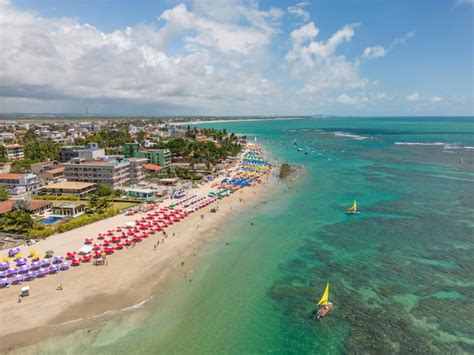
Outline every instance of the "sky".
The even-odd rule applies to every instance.
[[[400,116],[474,115],[473,23],[474,19],[474,0],[298,0],[294,1],[216,0],[133,0],[0,0],[0,113],[85,113],[127,115],[319,115]]]

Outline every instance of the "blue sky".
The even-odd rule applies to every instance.
[[[384,1],[378,0],[274,1],[228,0],[158,1],[116,1],[0,0],[0,38],[3,53],[0,57],[0,112],[84,112],[86,106],[94,113],[128,114],[239,115],[265,114],[398,115],[473,115],[473,0],[414,0]]]

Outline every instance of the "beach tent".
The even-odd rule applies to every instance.
[[[86,255],[84,254],[88,254],[92,251],[92,247],[87,245],[85,245],[79,249],[79,254]]]

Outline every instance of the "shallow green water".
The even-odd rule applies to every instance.
[[[225,123],[211,126],[258,137],[258,142],[268,148],[275,159],[303,165],[307,172],[299,181],[277,188],[258,205],[236,215],[197,256],[185,262],[193,282],[177,277],[171,286],[158,292],[144,307],[119,313],[106,321],[98,319],[95,327],[46,341],[28,350],[43,353],[186,353],[201,354],[224,353],[297,353],[414,352],[474,352],[474,220],[474,122],[472,118],[374,119],[347,118]],[[331,281],[331,298],[335,305],[329,316],[319,323],[311,319],[315,298],[319,297],[327,281]],[[345,211],[356,195],[362,214],[348,217]]]

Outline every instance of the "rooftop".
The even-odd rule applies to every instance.
[[[96,185],[92,183],[80,182],[70,181],[66,181],[64,182],[60,182],[49,184],[45,187],[48,189],[52,189],[75,190],[85,189],[89,187],[93,187]]]
[[[0,174],[0,180],[16,180],[22,178],[24,174],[6,173],[2,173],[4,174]]]
[[[41,200],[33,200],[29,201],[29,209],[30,211],[34,211],[38,209],[52,204],[52,202],[51,201]],[[4,201],[0,202],[0,215],[10,212],[12,210],[14,205],[16,201],[14,200],[6,200],[8,201]]]
[[[163,168],[162,167],[157,165],[151,164],[144,164],[143,167],[145,169],[155,171],[159,171]]]

